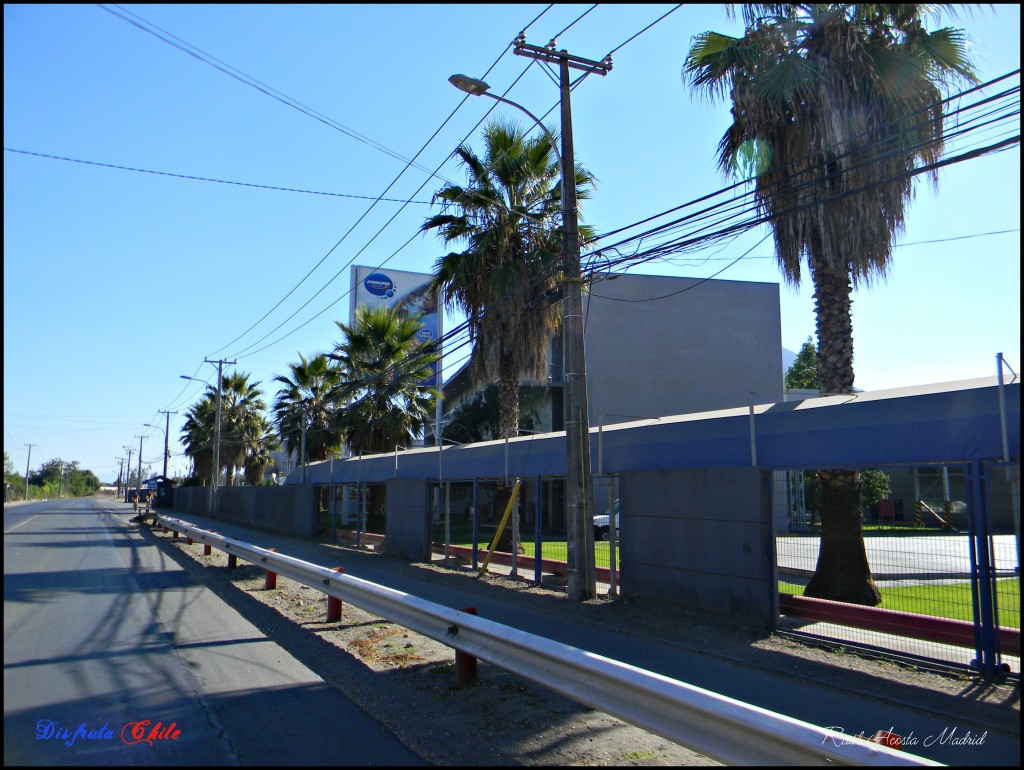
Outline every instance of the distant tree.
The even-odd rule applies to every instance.
[[[818,389],[818,362],[817,349],[810,336],[801,348],[796,358],[785,374],[784,385],[785,389],[803,389],[814,390]]]
[[[247,448],[244,466],[244,473],[246,484],[252,486],[262,484],[265,472],[273,464],[271,453],[279,447],[280,443],[274,427],[266,418],[260,416],[260,424],[259,429],[254,436],[254,442]]]
[[[861,490],[861,505],[864,510],[869,510],[881,500],[892,496],[890,478],[884,471],[877,469],[868,469],[861,472],[862,485]]]
[[[19,498],[24,498],[24,477],[18,473],[5,449],[4,454],[4,474],[5,486],[10,487],[10,499]]]
[[[38,470],[34,471],[29,474],[29,481],[33,486],[46,487],[51,484],[55,490],[59,482],[63,469],[66,465],[62,459],[54,458],[42,464]]]
[[[215,429],[215,402],[213,396],[205,395],[201,400],[188,408],[182,430],[182,442],[187,456],[192,460],[194,477],[199,487],[211,484],[213,460],[213,441]]]
[[[39,488],[38,495],[47,497],[64,496],[82,497],[91,494],[100,488],[101,484],[97,476],[91,471],[82,469],[77,461],[66,462],[59,458],[55,458],[46,462],[36,471],[29,475],[31,486]]]
[[[452,411],[450,415],[451,421],[443,432],[445,437],[463,443],[470,443],[497,439],[502,437],[498,384],[493,383],[463,399]],[[540,398],[540,392],[521,391],[519,398],[519,409],[518,430],[533,431],[539,419],[536,408]]]

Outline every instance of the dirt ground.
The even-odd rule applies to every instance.
[[[608,715],[576,703],[500,669],[481,662],[476,682],[456,687],[453,649],[345,603],[340,621],[327,623],[327,596],[279,575],[276,589],[265,589],[265,570],[240,560],[236,569],[227,569],[227,555],[216,550],[204,557],[203,545],[144,527],[143,536],[157,538],[183,567],[299,660],[392,729],[399,738],[431,764],[458,766],[499,765],[625,766],[715,765],[714,761]],[[569,613],[581,623],[599,624],[687,648],[770,669],[938,713],[960,711],[964,698],[999,709],[999,717],[1019,723],[1019,685],[1014,682],[985,686],[964,673],[936,672],[801,643],[779,635],[757,638],[740,629],[717,623],[712,625],[681,608],[659,605],[656,612],[643,601],[604,598],[571,604],[563,592],[496,575],[477,578],[463,568],[439,564],[413,565],[381,555],[340,547],[346,559],[374,559],[374,564],[428,581],[453,581],[480,593],[503,591],[510,601],[524,601],[544,612]]]

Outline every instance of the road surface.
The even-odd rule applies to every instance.
[[[85,499],[6,506],[4,517],[4,765],[251,765],[255,764],[422,765],[423,761],[388,731],[251,625],[154,547],[114,521],[124,519],[122,503]]]

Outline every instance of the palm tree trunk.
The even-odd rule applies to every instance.
[[[881,604],[881,596],[873,581],[864,545],[860,506],[860,473],[855,470],[820,470],[818,474],[820,512],[822,524],[821,543],[815,573],[804,592],[806,596],[871,606]],[[820,238],[812,238],[810,260],[812,276],[814,281],[817,319],[819,388],[823,394],[852,393],[854,380],[851,305],[852,284],[848,272],[839,273],[829,268],[824,259]]]
[[[502,355],[499,361],[499,419],[502,436],[514,437],[518,435],[519,407],[519,373],[512,356]]]

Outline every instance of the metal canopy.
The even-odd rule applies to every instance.
[[[975,380],[746,407],[591,428],[592,465],[606,472],[640,470],[752,466],[772,467],[809,468],[1003,459],[1002,431],[1005,423],[1010,459],[1020,460],[1020,382],[1004,385],[1005,415],[1001,417],[996,377]],[[392,453],[333,461],[333,483],[380,482],[395,478],[439,478],[437,447],[401,451]],[[514,438],[507,442],[507,467],[509,476],[565,476],[565,432]],[[502,478],[506,471],[506,441],[495,441],[443,448],[440,471],[445,479]],[[309,483],[326,484],[332,482],[330,461],[309,465]],[[284,483],[299,483],[300,473],[292,472]]]

